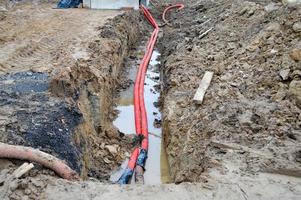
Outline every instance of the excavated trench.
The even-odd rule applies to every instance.
[[[144,174],[144,184],[154,184],[169,183],[170,181],[169,168],[166,155],[164,144],[162,140],[163,135],[161,127],[161,114],[159,106],[160,92],[160,62],[159,60],[160,54],[156,49],[152,55],[150,63],[146,74],[144,95],[146,108],[148,116],[149,144],[148,158],[146,164],[146,170]],[[113,123],[119,130],[121,132],[127,135],[135,135],[134,112],[134,104],[133,99],[134,83],[140,60],[140,55],[144,54],[145,44],[145,40],[140,46],[136,48],[132,55],[127,60],[125,64],[126,70],[127,68],[126,76],[130,81],[129,87],[119,93],[117,100],[117,110],[118,114]],[[113,173],[113,177],[117,176]]]
[[[38,199],[43,194],[54,199],[87,199],[93,196],[105,199],[141,199],[168,198],[175,199],[271,199],[276,197],[297,200],[301,193],[300,167],[300,58],[295,53],[300,51],[299,33],[300,9],[283,6],[280,2],[228,1],[221,0],[213,1],[187,0],[184,13],[174,12],[168,16],[172,26],[165,26],[161,28],[164,32],[156,46],[160,52],[154,52],[148,71],[145,92],[149,122],[150,138],[150,153],[146,168],[145,179],[146,184],[158,184],[154,186],[135,185],[135,187],[122,187],[93,180],[73,183],[62,180],[58,181],[53,172],[37,166],[24,178],[17,181],[18,188],[9,193],[19,197],[28,196],[32,199]],[[52,154],[64,160],[84,178],[93,177],[104,182],[109,182],[110,177],[130,155],[133,146],[132,142],[134,131],[133,104],[133,84],[138,64],[143,56],[145,45],[144,40],[149,36],[147,30],[152,30],[143,17],[136,12],[130,12],[111,19],[105,26],[98,29],[99,35],[89,45],[87,59],[80,59],[75,63],[66,63],[49,73],[36,71],[21,72],[14,74],[0,75],[0,138],[2,142],[32,146]],[[205,71],[214,71],[214,77],[201,105],[196,105],[193,98]],[[1,170],[0,181],[20,165],[18,161],[9,160],[15,165],[9,172]],[[151,11],[156,17],[160,16],[166,5],[162,5]],[[160,185],[160,183],[173,182],[178,184]],[[289,67],[286,75],[283,67]],[[0,168],[4,165],[0,159]],[[160,63],[156,61],[159,56]]]
[[[142,59],[148,35],[145,30],[152,29],[138,12],[129,12],[116,17],[108,21],[105,26],[99,28],[99,34],[95,40],[89,44],[86,50],[84,59],[78,59],[76,63],[67,63],[52,70],[47,71],[29,71],[0,75],[1,86],[0,91],[1,117],[0,141],[11,144],[29,146],[51,154],[65,161],[69,166],[80,174],[83,179],[91,177],[107,182],[110,176],[121,164],[127,160],[133,147],[134,122],[133,107],[133,85],[137,70],[138,64]],[[156,50],[153,54],[147,73],[145,84],[145,99],[148,116],[150,136],[149,137],[150,143],[148,159],[146,166],[145,179],[145,184],[157,184],[171,182],[166,154],[162,139],[163,135],[161,127],[161,115],[159,107],[160,91],[160,64],[159,59],[160,53]],[[55,175],[49,169],[36,172],[46,175]],[[17,167],[18,161],[12,161]]]
[[[113,114],[113,95],[117,93],[118,88],[124,84],[119,78],[122,71],[123,64],[133,46],[135,46],[140,36],[140,29],[138,23],[140,16],[139,12],[131,12],[122,14],[110,20],[103,26],[97,29],[99,33],[86,49],[89,58],[79,59],[74,63],[68,63],[68,61],[52,70],[44,71],[27,71],[0,75],[0,102],[1,108],[0,141],[6,143],[33,147],[56,156],[64,161],[84,178],[93,177],[103,181],[107,181],[112,170],[123,162],[131,148],[131,138],[118,131],[112,124]],[[54,174],[47,170],[41,172],[47,174]]]

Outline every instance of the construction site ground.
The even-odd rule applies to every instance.
[[[36,1],[0,1],[0,142],[37,148],[61,159],[80,175],[81,181],[70,181],[60,178],[52,171],[36,163],[34,168],[19,178],[13,178],[12,173],[26,161],[14,159],[0,159],[0,199],[177,199],[300,199],[301,194],[301,5],[299,1],[243,0],[196,0],[178,1],[186,6],[181,10],[172,10],[166,15],[170,24],[164,24],[161,18],[164,8],[175,1],[152,1],[149,9],[161,26],[156,48],[160,54],[158,85],[155,86],[160,94],[159,102],[153,102],[160,110],[163,118],[156,124],[162,126],[162,147],[166,152],[170,183],[151,185],[119,185],[110,183],[110,176],[129,156],[133,147],[133,136],[122,132],[112,124],[118,115],[116,107],[120,93],[133,85],[133,81],[129,79],[128,59],[140,61],[144,51],[140,47],[150,35],[152,28],[139,11],[127,10],[53,9],[56,2]],[[193,98],[206,71],[214,72],[213,78],[201,104],[194,102]]]

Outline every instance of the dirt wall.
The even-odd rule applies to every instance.
[[[80,146],[84,146],[83,154],[86,167],[90,176],[108,179],[108,174],[117,163],[120,164],[125,158],[125,151],[130,150],[127,148],[130,143],[129,138],[124,138],[112,124],[113,112],[113,98],[118,85],[123,84],[119,80],[119,76],[122,70],[124,60],[127,56],[130,50],[137,42],[140,33],[139,26],[136,22],[139,18],[139,13],[129,13],[116,17],[99,30],[99,39],[91,43],[88,50],[91,54],[90,59],[86,60],[78,61],[75,66],[61,68],[52,72],[51,91],[58,96],[68,96],[76,102],[84,118],[84,122],[77,127],[77,131],[76,143]]]
[[[250,176],[266,172],[300,177],[300,142],[301,136],[300,115],[300,65],[300,30],[297,26],[300,21],[300,5],[285,5],[280,2],[264,1],[196,1],[184,1],[186,6],[184,10],[170,13],[168,17],[172,23],[172,27],[165,26],[163,36],[160,41],[162,56],[163,90],[162,98],[164,134],[172,177],[175,182],[198,181],[207,181],[219,177],[231,181],[235,177],[246,175]],[[214,76],[212,82],[205,96],[204,102],[200,105],[195,104],[192,100],[201,79],[205,71],[214,71]],[[209,30],[208,35],[202,34]]]

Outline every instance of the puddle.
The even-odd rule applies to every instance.
[[[161,139],[162,131],[161,126],[156,126],[154,122],[161,122],[161,114],[159,110],[155,105],[159,98],[160,94],[154,87],[159,84],[159,71],[157,68],[159,63],[158,59],[159,55],[160,55],[158,51],[154,51],[147,71],[145,82],[144,92],[145,104],[148,116],[149,142],[148,158],[146,164],[146,170],[144,176],[145,184],[158,184],[170,182],[169,169],[166,154],[162,146]],[[121,92],[118,102],[117,110],[119,111],[118,117],[116,119],[113,123],[120,131],[126,134],[135,134],[134,115],[133,94],[134,88],[134,84],[130,84],[132,85],[126,90]],[[137,70],[137,66],[133,63],[128,74],[128,78],[134,81],[136,76]]]

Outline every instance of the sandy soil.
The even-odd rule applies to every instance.
[[[48,69],[62,65],[69,65],[76,60],[82,58],[88,58],[87,46],[93,39],[97,33],[96,27],[104,24],[107,20],[121,13],[118,11],[102,11],[102,12],[84,9],[53,9],[56,5],[52,3],[43,3],[36,1],[34,2],[10,4],[7,12],[2,12],[2,16],[0,20],[0,72],[4,73],[9,72],[25,71],[38,68]]]

